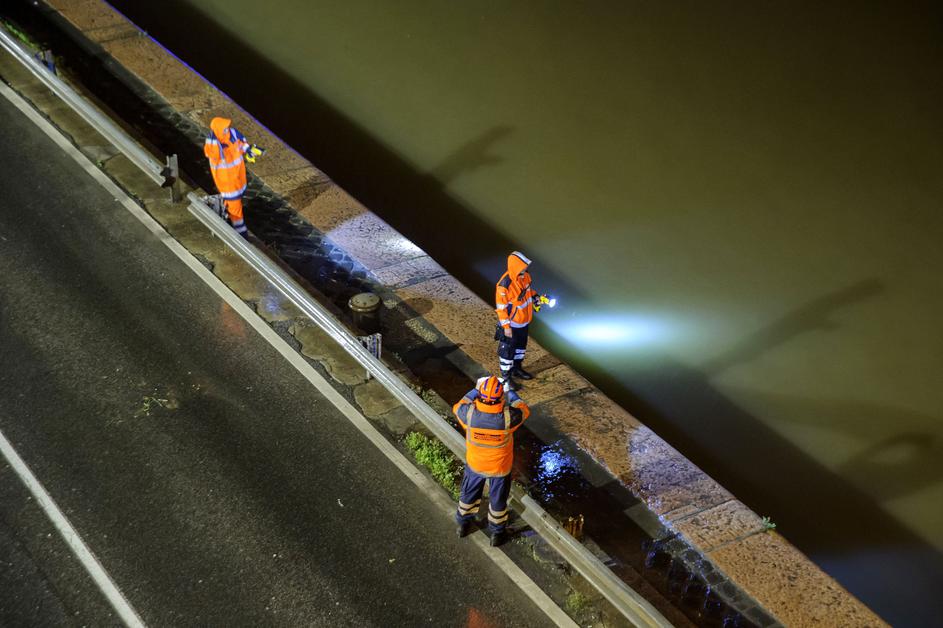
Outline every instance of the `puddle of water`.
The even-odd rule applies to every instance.
[[[566,516],[582,514],[574,511],[580,504],[580,496],[584,495],[591,487],[583,477],[579,461],[564,449],[562,440],[549,444],[541,444],[522,461],[524,468],[520,470],[522,475],[530,479],[527,485],[528,491],[539,503],[546,507],[562,507],[566,510],[574,510]]]

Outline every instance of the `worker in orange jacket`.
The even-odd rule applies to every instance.
[[[530,414],[530,410],[515,392],[506,390],[498,377],[490,376],[479,379],[476,386],[453,406],[453,411],[466,433],[466,464],[456,516],[458,537],[466,536],[479,509],[485,482],[489,483],[488,527],[491,533],[491,546],[498,546],[506,540],[506,527],[509,516],[508,501],[511,485],[510,473],[513,461],[513,434]]]
[[[498,318],[498,327],[495,337],[499,340],[498,353],[502,380],[510,390],[518,387],[511,377],[517,377],[529,381],[533,376],[522,368],[522,363],[525,356],[528,337],[528,327],[541,297],[531,286],[531,277],[527,270],[532,261],[523,254],[515,250],[507,257],[507,272],[502,275],[496,285],[496,311]]]
[[[211,133],[206,137],[204,145],[204,154],[208,158],[212,175],[220,195],[224,201],[230,224],[242,237],[247,237],[247,230],[244,219],[242,199],[247,186],[247,178],[245,160],[254,162],[256,156],[262,154],[262,149],[248,143],[244,135],[231,126],[231,120],[216,116],[210,123]]]

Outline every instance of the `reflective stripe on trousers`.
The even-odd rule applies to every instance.
[[[510,475],[489,478],[479,474],[470,468],[466,466],[462,482],[459,503],[455,518],[457,523],[471,523],[479,510],[481,500],[486,480],[489,486],[489,493],[488,526],[492,533],[503,531],[509,519],[508,499],[511,485]]]
[[[245,192],[248,186],[244,185],[239,189],[234,191],[226,192],[220,192],[220,196],[225,199],[230,200],[241,199]]]
[[[247,233],[247,228],[244,221],[243,209],[241,197],[233,199],[225,199],[224,201],[230,224],[238,233],[243,234]]]
[[[526,347],[528,340],[529,331],[527,326],[521,327],[511,327],[512,334],[510,338],[505,337],[499,341],[498,350],[499,364],[502,375],[506,377],[509,372],[515,365],[520,366],[526,355]]]

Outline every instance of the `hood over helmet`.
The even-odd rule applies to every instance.
[[[211,120],[210,127],[216,138],[218,140],[222,143],[228,143],[229,141],[228,133],[225,132],[231,126],[231,121],[232,120],[220,117],[216,117]]]
[[[514,251],[507,257],[508,273],[512,280],[517,278],[519,274],[527,269],[532,261],[519,251]]]

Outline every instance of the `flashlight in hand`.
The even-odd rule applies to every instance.
[[[535,310],[539,311],[542,306],[546,305],[551,309],[555,307],[557,302],[557,299],[553,297],[549,297],[548,295],[540,295],[535,306]]]
[[[246,154],[245,160],[251,163],[255,163],[257,158],[261,156],[265,153],[265,149],[258,146],[254,144],[252,144]]]

